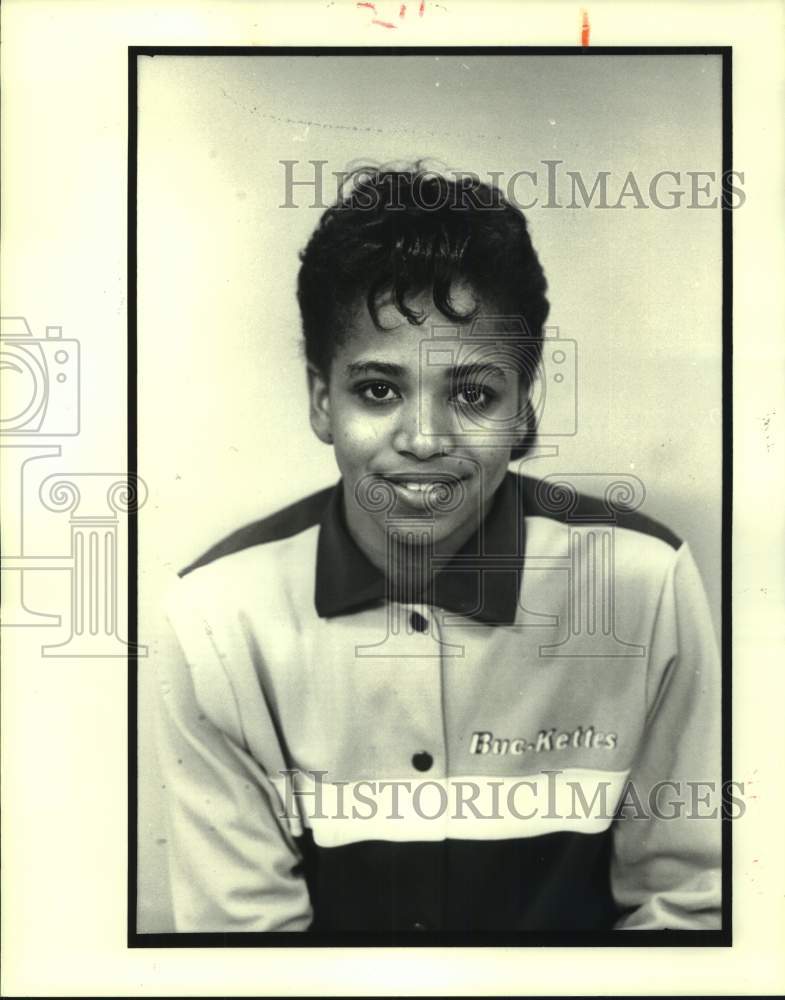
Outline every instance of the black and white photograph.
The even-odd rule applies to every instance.
[[[746,199],[723,145],[723,51],[560,53],[437,49],[418,52],[137,52],[138,462],[157,501],[139,524],[139,639],[151,652],[139,667],[137,932],[226,944],[236,934],[296,944],[585,943],[636,930],[640,941],[728,941],[729,912],[723,909],[722,821],[745,807],[722,768],[723,492],[728,409],[724,410],[723,213]]]
[[[785,436],[785,228],[785,7],[773,1],[676,3],[672,0],[208,0],[6,0],[0,7],[0,525],[0,779],[2,996],[780,996],[785,986],[783,675]]]

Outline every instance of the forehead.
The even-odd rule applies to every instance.
[[[344,364],[358,360],[392,361],[409,364],[424,363],[429,367],[473,363],[497,362],[507,367],[517,367],[524,331],[520,318],[498,311],[492,303],[486,303],[465,284],[452,289],[450,303],[456,313],[466,315],[466,319],[459,321],[446,316],[437,309],[429,292],[414,296],[406,303],[422,320],[413,324],[398,309],[388,293],[378,300],[376,323],[365,301],[360,302],[343,328],[335,359]]]

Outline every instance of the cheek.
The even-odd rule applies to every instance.
[[[339,407],[334,412],[338,419],[333,421],[334,444],[339,462],[356,464],[376,453],[384,440],[384,429],[379,420],[369,420],[367,415],[353,408]]]

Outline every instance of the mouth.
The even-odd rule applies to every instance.
[[[447,503],[456,490],[463,489],[460,485],[468,479],[468,475],[421,473],[396,473],[379,476],[381,479],[391,485],[399,499],[408,505],[421,509],[427,507],[437,509]]]

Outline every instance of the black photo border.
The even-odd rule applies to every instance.
[[[128,772],[127,944],[128,948],[219,947],[473,947],[732,947],[732,844],[730,804],[722,800],[722,926],[721,930],[478,932],[323,933],[275,932],[164,932],[140,933],[137,929],[138,845],[138,660],[132,652],[128,659]],[[572,56],[578,58],[617,56],[709,55],[722,57],[722,177],[727,177],[732,169],[732,46],[400,46],[128,46],[127,322],[127,445],[129,482],[133,483],[138,472],[137,425],[137,255],[138,57],[143,56],[369,56]],[[731,192],[721,186],[722,238],[722,394],[723,398],[721,567],[722,737],[722,780],[724,788],[732,773],[731,716],[731,615],[731,562],[733,465],[732,378],[732,303],[733,281]],[[130,648],[135,650],[138,636],[138,512],[132,508],[128,516],[128,628]]]

